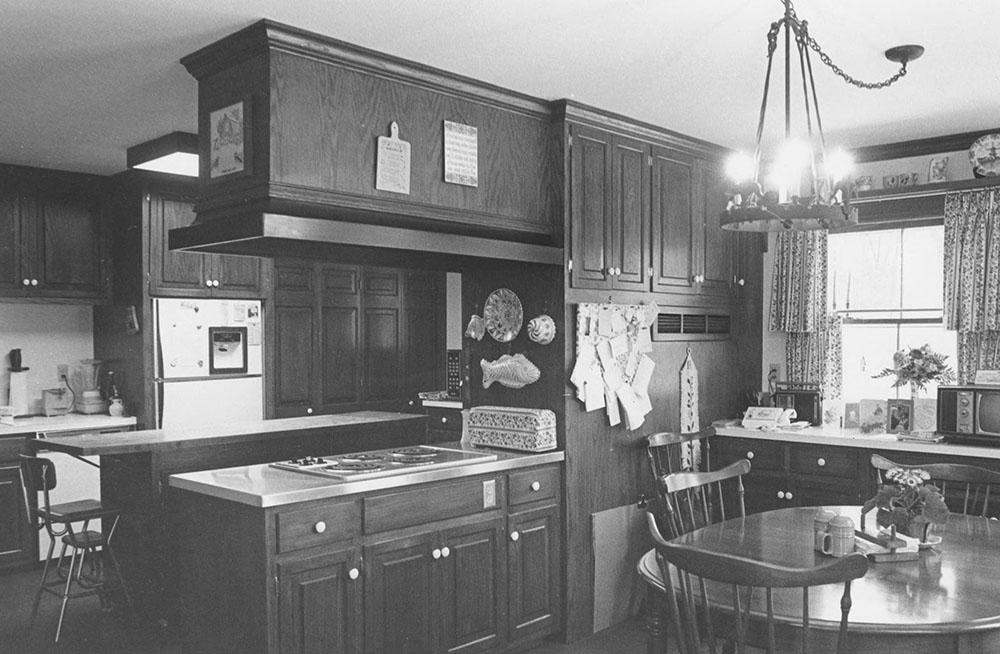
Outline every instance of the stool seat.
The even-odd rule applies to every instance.
[[[102,505],[100,501],[92,499],[86,499],[53,505],[47,509],[39,507],[38,512],[45,511],[50,519],[59,523],[83,521],[112,515],[116,512],[108,509]]]
[[[100,532],[92,530],[70,533],[63,536],[61,540],[65,544],[71,547],[82,548],[97,547],[107,545],[107,540],[104,535]]]

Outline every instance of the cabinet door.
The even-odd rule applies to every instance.
[[[508,637],[511,642],[555,629],[559,623],[561,557],[559,527],[559,511],[557,506],[548,506],[512,514],[508,518],[507,542],[508,564]]]
[[[733,241],[735,269],[733,274],[736,296],[742,299],[761,299],[764,284],[762,256],[765,249],[766,239],[766,234],[747,232],[734,232],[730,237]]]
[[[0,568],[29,562],[35,560],[36,550],[34,543],[33,533],[29,528],[28,519],[26,515],[18,465],[14,464],[0,464]]]
[[[362,358],[360,269],[355,266],[340,266],[328,265],[321,267],[319,272],[320,300],[320,351],[315,357],[321,367],[320,401],[326,411],[349,405],[356,405],[361,402],[361,362]]]
[[[612,277],[612,287],[640,291],[648,289],[649,247],[649,209],[650,205],[649,188],[649,146],[637,141],[616,136],[613,151],[613,183],[612,240],[614,273]]]
[[[227,255],[211,255],[211,278],[213,282],[213,297],[224,298],[260,298],[263,294],[263,268],[268,265],[266,260],[259,257]]]
[[[441,623],[437,650],[451,652],[479,651],[495,647],[501,639],[503,631],[502,619],[506,594],[504,574],[503,520],[498,517],[486,521],[447,531],[442,536],[442,556],[437,562],[437,571],[441,574],[439,606]]]
[[[365,640],[367,650],[373,652],[392,652],[396,654],[424,654],[434,650],[438,610],[436,599],[438,595],[435,579],[435,567],[440,558],[435,559],[432,554],[439,537],[435,530],[412,536],[387,541],[365,548]]]
[[[371,408],[391,408],[393,404],[405,400],[405,394],[401,381],[403,362],[402,315],[402,286],[401,271],[387,268],[364,268],[362,272],[363,338],[363,401]]]
[[[101,208],[96,201],[86,197],[74,198],[54,194],[43,196],[26,196],[22,203],[22,229],[31,230],[34,244],[30,266],[30,277],[39,283],[31,292],[46,296],[99,298],[107,295],[108,288],[104,278]]]
[[[612,223],[612,136],[604,132],[577,126],[571,126],[572,143],[570,157],[570,200],[571,204],[570,235],[572,268],[570,279],[572,287],[601,289],[612,288],[610,269],[615,265],[610,258],[613,248]]]
[[[342,550],[277,564],[279,591],[279,648],[281,653],[324,652],[354,653],[362,651],[362,585],[356,548]]]
[[[732,292],[732,273],[731,234],[721,229],[720,216],[725,208],[727,200],[726,189],[721,171],[712,163],[701,161],[698,166],[698,202],[696,208],[697,240],[702,244],[698,251],[702,278],[698,290],[702,295],[719,296],[729,296]]]
[[[653,164],[652,173],[652,245],[653,277],[652,290],[658,292],[693,292],[697,261],[695,249],[697,243],[694,219],[694,161],[692,157],[662,148],[654,147],[652,151]]]
[[[146,196],[149,231],[150,257],[150,293],[154,295],[175,296],[210,297],[212,289],[208,284],[211,280],[211,255],[169,250],[168,245],[168,233],[170,229],[189,226],[195,219],[192,198],[162,194],[150,194]]]
[[[291,262],[283,261],[275,264],[274,299],[274,362],[269,368],[274,374],[274,417],[287,417],[304,415],[318,410],[319,403],[316,397],[318,366],[314,355],[316,344],[316,277],[313,264],[306,262]]]
[[[7,295],[13,294],[20,295],[26,290],[22,283],[25,278],[23,257],[25,250],[22,240],[19,215],[19,203],[18,196],[14,191],[0,190],[0,293]]]

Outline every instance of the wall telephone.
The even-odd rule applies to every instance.
[[[748,407],[742,421],[742,426],[747,429],[762,429],[766,430],[782,428],[791,429],[803,428],[809,425],[809,421],[794,421],[797,416],[796,410],[777,407],[758,407]]]

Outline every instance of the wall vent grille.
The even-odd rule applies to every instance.
[[[723,340],[730,338],[731,328],[731,316],[727,313],[714,309],[711,313],[695,311],[688,309],[667,310],[659,312],[653,334],[653,340],[657,341],[688,340]]]

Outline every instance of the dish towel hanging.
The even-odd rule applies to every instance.
[[[700,431],[698,388],[698,372],[692,357],[692,350],[688,347],[686,357],[680,369],[680,433],[690,433]],[[681,468],[687,470],[699,470],[701,460],[700,441],[693,441],[689,443],[682,444],[681,453]]]

